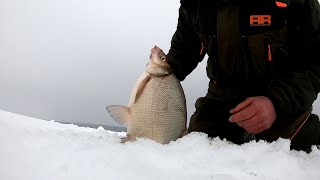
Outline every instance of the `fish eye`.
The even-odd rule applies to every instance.
[[[162,56],[159,58],[163,61],[165,61],[167,59],[163,56]]]

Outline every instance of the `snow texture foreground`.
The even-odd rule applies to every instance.
[[[193,133],[167,145],[162,145],[146,139],[138,139],[138,141],[121,144],[119,139],[126,134],[108,131],[102,128],[94,129],[62,124],[51,121],[45,121],[2,111],[0,111],[0,180],[7,180],[102,180],[109,179],[116,180],[127,179],[132,180],[155,179],[193,179],[202,180],[206,179],[217,180],[302,180],[320,180],[320,151],[314,147],[310,154],[289,150],[290,141],[282,139],[270,144],[263,142],[251,142],[240,146],[218,139],[210,139],[203,133]]]

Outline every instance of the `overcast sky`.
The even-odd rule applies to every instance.
[[[106,106],[115,104],[127,105],[133,84],[143,71],[150,55],[150,50],[155,44],[167,52],[170,46],[170,41],[177,24],[179,0],[54,0],[0,0],[0,109],[12,112],[48,120],[118,125],[111,118],[105,109]],[[185,87],[188,100],[189,116],[193,113],[194,102],[198,96],[205,95],[208,81],[205,74],[205,63],[202,63],[194,74],[183,83]]]
[[[109,105],[127,105],[133,84],[142,73],[148,60],[151,48],[156,44],[166,52],[170,46],[170,41],[176,27],[178,15],[179,0],[53,0],[0,0],[0,109],[37,118],[60,121],[117,125],[104,108]],[[205,60],[182,84],[186,93],[189,118],[194,110],[194,103],[197,97],[206,95],[208,80],[205,74]]]

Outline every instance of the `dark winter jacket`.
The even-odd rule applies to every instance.
[[[318,0],[197,0],[181,0],[177,29],[172,39],[171,48],[168,54],[168,59],[178,79],[183,80],[194,70],[199,62],[208,54],[207,73],[210,81],[208,94],[219,98],[245,97],[262,95],[270,98],[275,106],[279,126],[290,124],[300,124],[310,112],[320,90],[320,9]]]

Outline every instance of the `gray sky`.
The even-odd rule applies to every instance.
[[[178,16],[179,0],[53,0],[0,0],[0,82],[1,86],[0,93],[0,109],[41,119],[71,122],[117,125],[104,108],[108,105],[127,105],[131,90],[136,80],[144,70],[152,47],[156,44],[166,52],[169,48],[171,38],[175,30]],[[208,80],[205,74],[205,61],[182,83],[187,98],[188,118],[193,113],[195,100],[206,93]],[[320,108],[317,102],[316,111]]]

